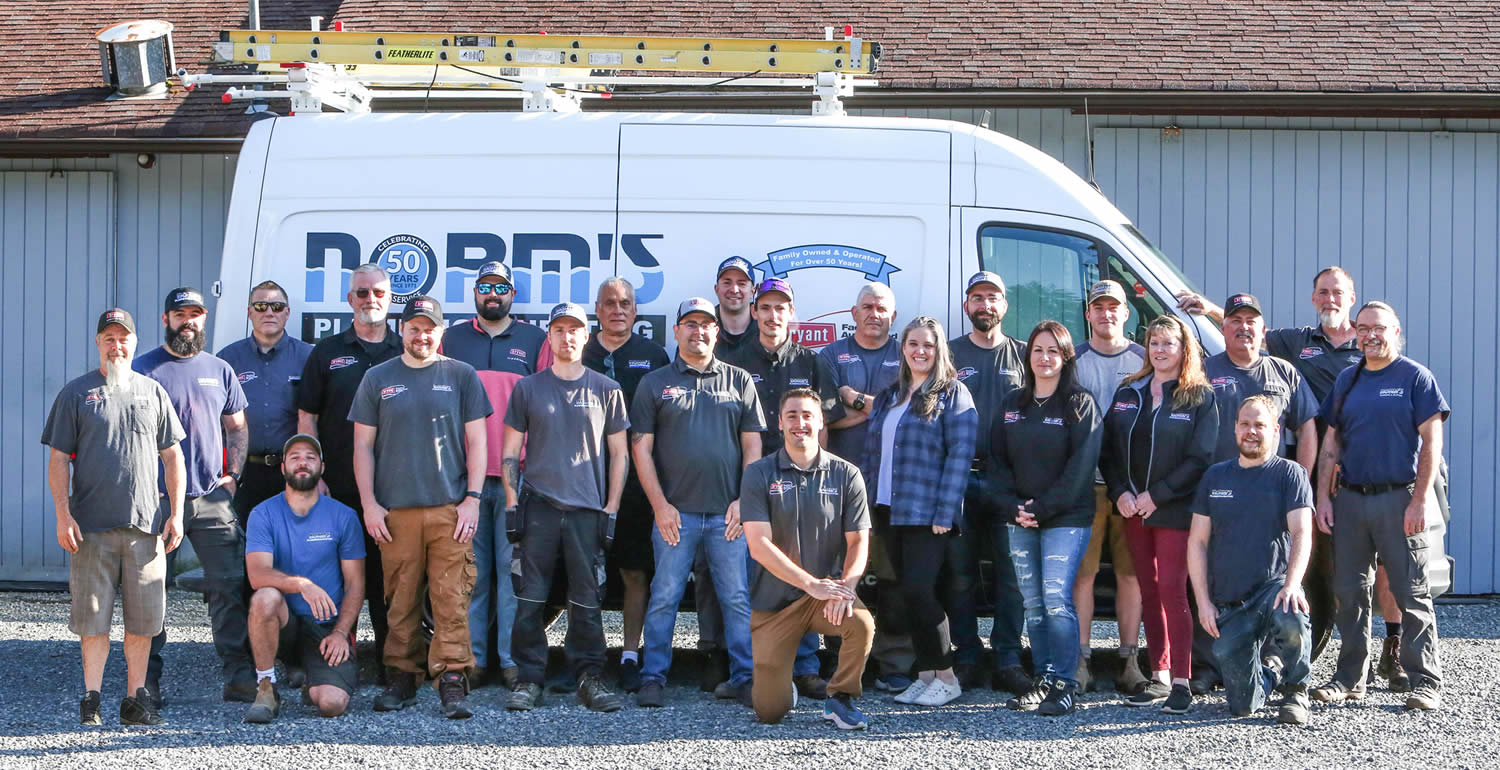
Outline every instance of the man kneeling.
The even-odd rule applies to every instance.
[[[746,467],[740,489],[740,515],[754,562],[750,579],[752,652],[754,660],[752,699],[757,717],[764,723],[778,723],[794,704],[793,663],[799,642],[807,632],[842,636],[837,671],[828,686],[823,717],[842,729],[864,729],[867,719],[850,701],[861,694],[861,681],[874,634],[873,617],[856,596],[854,589],[866,567],[871,526],[863,480],[855,465],[820,449],[818,438],[825,424],[819,394],[807,388],[793,388],[783,394],[777,416],[785,447]]]
[[[1306,724],[1309,705],[1306,682],[1310,668],[1311,636],[1307,602],[1302,587],[1312,544],[1312,492],[1304,468],[1275,454],[1280,446],[1279,408],[1268,396],[1258,395],[1245,399],[1237,413],[1235,435],[1240,457],[1211,466],[1202,478],[1194,505],[1188,548],[1188,566],[1198,604],[1199,621],[1210,636],[1223,677],[1230,709],[1235,716],[1245,716],[1261,708],[1272,691],[1279,688],[1284,696],[1277,720],[1287,724]]]
[[[258,682],[256,699],[245,715],[246,723],[269,723],[279,711],[274,664],[279,649],[296,645],[304,662],[307,678],[304,699],[315,705],[324,718],[342,715],[357,684],[358,669],[353,654],[353,632],[364,596],[364,538],[355,511],[317,492],[323,469],[320,442],[309,434],[299,434],[287,440],[282,453],[282,470],[286,484],[284,493],[268,499],[252,510],[248,520],[246,554],[247,574],[254,591],[249,610],[249,633]]]

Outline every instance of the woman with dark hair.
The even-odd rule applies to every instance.
[[[1023,385],[1003,400],[1000,418],[993,422],[988,470],[996,496],[996,509],[1009,514],[1008,533],[1011,555],[1023,603],[1035,674],[1033,689],[1008,700],[1006,706],[1016,710],[1038,708],[1042,715],[1057,716],[1073,712],[1078,684],[1075,676],[1080,654],[1080,636],[1072,588],[1089,541],[1094,513],[1093,471],[1097,464],[1102,433],[1097,404],[1075,377],[1075,352],[1070,333],[1061,323],[1048,320],[1037,324],[1027,342]]]
[[[868,439],[861,464],[875,525],[882,533],[898,585],[886,587],[900,592],[916,656],[917,680],[895,698],[900,703],[940,707],[962,694],[953,669],[953,648],[945,609],[938,596],[938,581],[947,561],[948,540],[962,525],[962,503],[977,438],[978,418],[970,392],[958,379],[943,328],[935,319],[923,316],[906,325],[901,337],[901,368],[897,381],[876,396],[868,422]]]
[[[1128,706],[1149,706],[1163,701],[1161,709],[1168,713],[1185,714],[1193,704],[1189,683],[1194,622],[1187,600],[1186,545],[1192,514],[1189,509],[1199,481],[1212,460],[1218,429],[1214,395],[1202,369],[1202,352],[1192,331],[1176,316],[1164,315],[1153,320],[1147,328],[1147,358],[1141,370],[1125,378],[1106,411],[1100,467],[1110,498],[1126,521],[1126,536],[1139,580],[1152,673],[1148,686],[1125,700]]]

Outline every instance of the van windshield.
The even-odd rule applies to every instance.
[[[1164,252],[1159,249],[1142,233],[1130,223],[1123,223],[1123,227],[1138,243],[1133,245],[1142,246],[1157,257],[1160,263],[1164,265],[1187,289],[1200,293],[1197,287]]]

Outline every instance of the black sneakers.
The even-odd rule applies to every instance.
[[[827,682],[815,673],[794,677],[794,685],[797,692],[802,697],[818,700],[827,699]]]
[[[1047,696],[1050,691],[1049,680],[1044,676],[1038,676],[1028,690],[1007,700],[1005,705],[1008,710],[1030,710],[1038,707]]]
[[[1161,707],[1162,712],[1170,714],[1185,714],[1192,708],[1193,696],[1190,687],[1183,685],[1173,685],[1169,695]]]
[[[388,674],[388,684],[382,693],[376,697],[373,706],[374,711],[381,712],[399,711],[414,703],[417,695],[418,681],[418,675],[416,674],[392,670]]]
[[[1038,713],[1044,716],[1059,716],[1068,714],[1075,710],[1077,688],[1073,683],[1060,679],[1053,679],[1050,688],[1038,709]]]
[[[619,686],[622,691],[629,693],[634,693],[640,690],[643,685],[642,681],[640,661],[635,659],[627,660],[621,659],[619,670]]]
[[[700,672],[700,690],[706,693],[712,693],[719,683],[726,681],[730,678],[730,658],[727,650],[720,648],[714,648],[705,651],[707,658],[703,667]]]
[[[466,719],[472,716],[472,711],[466,706],[466,696],[468,692],[468,686],[466,678],[462,673],[449,671],[440,675],[437,684],[440,699],[442,715],[450,719]]]
[[[1027,694],[1033,687],[1036,682],[1019,666],[1008,666],[995,671],[991,679],[992,689],[1011,692],[1018,695]]]
[[[166,724],[166,720],[152,707],[150,694],[146,687],[139,688],[134,696],[128,696],[121,701],[120,710],[120,720],[122,725],[158,726]]]
[[[236,702],[253,703],[257,697],[258,687],[256,680],[237,680],[226,683],[222,690],[222,701],[227,702]]]
[[[1144,707],[1154,705],[1167,699],[1172,693],[1172,687],[1158,680],[1152,679],[1137,693],[1125,699],[1125,704],[1134,707]]]
[[[103,725],[100,712],[101,694],[98,690],[89,690],[79,702],[80,725],[97,726]]]
[[[649,708],[658,708],[665,705],[664,688],[662,684],[653,680],[643,683],[636,693],[637,704],[642,707]]]
[[[513,711],[529,711],[541,705],[543,698],[543,688],[538,684],[518,681],[512,688],[506,702],[506,709]]]
[[[1216,670],[1205,667],[1199,669],[1189,681],[1190,695],[1208,695],[1215,689],[1223,684],[1222,679]]]
[[[622,706],[621,698],[610,690],[597,673],[588,673],[581,678],[577,693],[577,697],[580,702],[592,711],[608,713],[618,711]]]

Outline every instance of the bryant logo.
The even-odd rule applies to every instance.
[[[356,358],[352,356],[340,356],[329,361],[329,370],[333,371],[355,365],[357,362]]]
[[[1210,382],[1214,388],[1219,389],[1237,385],[1237,378],[1230,376],[1224,377],[1214,377]]]
[[[791,481],[776,480],[769,485],[768,490],[770,494],[780,496],[785,494],[786,492],[791,491],[796,487]]]
[[[1212,499],[1234,499],[1233,491],[1228,489],[1211,489],[1209,496]]]
[[[963,367],[957,371],[957,376],[960,381],[966,381],[971,377],[978,374],[978,370],[973,367]]]
[[[1004,422],[1008,424],[1019,422],[1021,418],[1020,413],[1015,411],[1007,411],[1004,415]]]
[[[687,392],[685,388],[678,386],[668,386],[662,390],[662,400],[671,400],[685,395]]]
[[[246,371],[248,372],[239,373],[237,376],[238,381],[243,385],[244,384],[257,379],[258,375],[252,371]]]
[[[837,356],[837,362],[840,364],[847,364],[860,362],[860,357],[856,355],[847,353],[842,353]]]
[[[1308,347],[1304,347],[1299,354],[1299,358],[1303,360],[1311,359],[1323,355],[1323,351],[1319,348],[1310,346]]]
[[[379,397],[383,400],[389,399],[407,391],[406,385],[392,385],[382,389]]]
[[[1139,405],[1133,402],[1116,401],[1112,407],[1112,411],[1119,412],[1125,412],[1139,408]]]

